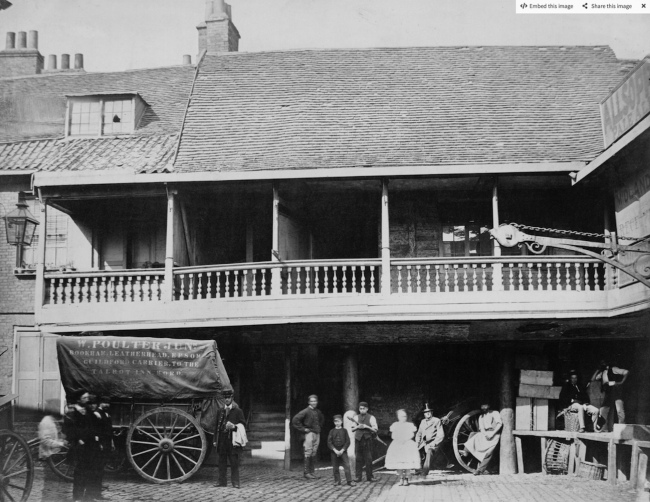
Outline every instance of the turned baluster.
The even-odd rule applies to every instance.
[[[444,263],[442,272],[443,274],[444,288],[445,292],[449,292],[450,290],[449,269],[449,265]]]
[[[333,266],[332,269],[332,293],[334,293],[334,294],[338,293],[338,281],[337,270],[337,266]]]
[[[301,288],[302,280],[302,267],[295,267],[296,275],[296,293],[297,295],[301,294],[302,290]]]
[[[416,290],[417,294],[422,292],[421,283],[421,267],[420,265],[416,265],[415,269],[416,279]]]
[[[397,267],[398,272],[397,283],[397,289],[399,293],[402,293],[403,291],[402,278],[402,267],[403,266],[399,265]]]
[[[311,291],[311,268],[309,267],[305,267],[305,293],[310,295]]]
[[[357,267],[353,265],[353,266],[349,267],[351,268],[351,292],[357,292],[356,289],[356,269]]]
[[[347,270],[347,266],[342,266],[341,270],[342,272],[342,285],[341,292],[346,294],[347,290],[347,273],[346,275]]]
[[[260,295],[262,296],[266,295],[266,275],[267,269],[261,269],[261,288]]]
[[[465,264],[462,264],[462,270],[461,275],[462,273],[462,279],[463,291],[468,291],[469,283],[469,267],[467,263],[463,263]]]
[[[371,294],[376,292],[375,279],[376,268],[373,264],[370,267],[370,290]]]
[[[565,290],[572,290],[571,284],[570,269],[571,265],[569,262],[565,262],[564,265],[564,272],[566,283],[565,281],[566,286]]]
[[[581,267],[581,263],[577,262],[574,263],[575,273],[575,281],[576,291],[582,291],[582,280]]]
[[[314,267],[314,293],[318,294],[319,292],[320,294],[320,284],[319,271],[319,267]]]
[[[323,267],[324,275],[324,293],[329,293],[330,289],[329,271],[330,271],[329,267]]]

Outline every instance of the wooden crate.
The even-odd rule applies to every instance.
[[[545,399],[558,399],[560,394],[561,388],[560,386],[546,386],[536,385],[520,384],[518,393],[520,397],[525,397]]]
[[[544,386],[553,386],[553,371],[527,370],[522,369],[520,376],[520,383],[522,384]]]
[[[544,431],[549,430],[549,417],[551,413],[549,409],[549,403],[547,399],[542,399],[519,397],[516,399],[515,430],[539,430]]]

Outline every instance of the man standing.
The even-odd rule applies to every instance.
[[[478,421],[479,432],[472,433],[465,444],[464,449],[460,453],[464,456],[471,454],[479,461],[479,465],[474,474],[481,475],[485,473],[500,439],[500,434],[503,424],[500,415],[498,411],[491,411],[489,402],[481,404],[481,414]]]
[[[294,416],[292,420],[292,426],[297,430],[304,434],[304,441],[303,445],[304,451],[304,477],[308,479],[316,479],[315,472],[315,460],[320,442],[320,435],[324,422],[324,415],[318,408],[318,397],[315,395],[310,395],[308,399],[309,406]]]
[[[444,438],[444,433],[442,421],[436,417],[433,417],[432,411],[427,403],[424,410],[424,420],[420,423],[415,440],[419,450],[424,449],[426,455],[422,471],[422,475],[426,477],[432,467],[434,458],[441,451],[439,447]]]
[[[569,372],[569,380],[562,388],[559,398],[560,404],[563,408],[567,408],[572,412],[576,412],[579,420],[579,432],[585,432],[585,412],[591,416],[595,432],[598,428],[599,409],[589,403],[589,398],[585,390],[578,381],[578,375],[576,371]]]
[[[214,445],[216,447],[219,459],[219,480],[216,486],[223,487],[227,486],[227,467],[229,462],[231,467],[231,479],[233,487],[240,488],[239,466],[242,447],[233,445],[233,434],[238,429],[243,429],[245,426],[245,419],[242,411],[233,400],[233,390],[224,390],[222,394],[225,402],[225,407],[217,412],[217,416]]]
[[[604,396],[603,402],[600,411],[600,415],[607,421],[608,431],[613,430],[613,420],[609,420],[609,414],[612,404],[616,408],[618,423],[625,424],[625,414],[622,387],[629,375],[629,371],[610,364],[606,360],[601,360],[599,367],[595,372],[591,380],[593,382],[600,382]]]
[[[378,431],[378,427],[377,422],[374,416],[368,413],[368,402],[359,402],[359,414],[354,418],[355,424],[351,429],[355,434],[356,479],[356,482],[361,482],[363,469],[365,464],[366,478],[369,483],[377,480],[373,477],[372,442]]]

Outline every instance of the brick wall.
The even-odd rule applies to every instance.
[[[35,282],[34,277],[17,277],[14,273],[16,258],[16,248],[7,244],[5,236],[4,224],[2,220],[2,236],[0,240],[0,354],[7,349],[0,357],[0,395],[9,393],[11,389],[13,365],[13,339],[15,326],[34,326],[34,290]],[[0,217],[13,210],[18,199],[18,193],[22,190],[29,190],[29,176],[3,176],[0,188]]]

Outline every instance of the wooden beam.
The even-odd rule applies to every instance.
[[[355,348],[345,347],[345,355],[343,381],[343,391],[344,411],[348,411],[351,410],[356,411],[359,403],[359,385],[358,362],[357,354]]]
[[[617,481],[617,459],[616,461],[617,452],[616,450],[617,446],[615,441],[612,437],[608,444],[608,462],[607,466],[608,472],[608,480],[609,484],[616,485]]]
[[[524,464],[523,453],[522,442],[521,437],[515,436],[515,441],[517,460],[517,470],[518,474],[524,474]]]
[[[388,183],[388,179],[382,179],[382,186],[381,209],[381,253],[382,263],[381,286],[381,293],[385,295],[389,295],[391,291],[390,249],[390,236],[389,213],[389,204]]]
[[[644,490],[647,476],[648,456],[646,452],[642,451],[639,454],[638,468],[637,475],[637,482],[636,486],[637,490]]]
[[[568,471],[568,475],[576,475],[576,450],[578,446],[577,441],[572,441],[569,448]]]
[[[279,248],[280,232],[279,224],[280,212],[280,202],[279,191],[277,183],[274,183],[272,189],[273,194],[272,205],[272,250],[270,260],[274,262],[280,262]],[[277,296],[281,295],[281,268],[272,268],[271,287],[271,295]]]
[[[544,472],[546,472],[546,457],[545,457],[547,442],[547,438],[541,436],[540,441],[540,448],[541,452],[540,455],[542,470]]]
[[[286,344],[284,357],[285,363],[285,420],[284,443],[284,470],[291,470],[291,390],[291,346]]]
[[[165,273],[164,278],[163,293],[163,301],[172,301],[174,292],[173,281],[174,253],[174,229],[175,207],[175,195],[174,191],[169,191],[167,197],[167,210],[166,233]]]
[[[517,463],[513,432],[515,425],[514,413],[515,405],[514,382],[514,354],[511,349],[504,346],[502,350],[501,373],[501,400],[500,405],[501,409],[500,413],[503,424],[500,441],[500,474],[515,474],[517,470]]]
[[[40,205],[41,214],[39,219],[40,223],[38,230],[39,240],[38,240],[36,272],[35,291],[35,312],[40,312],[43,307],[45,299],[45,286],[44,282],[45,260],[46,249],[47,227],[47,199],[43,198]]]
[[[640,449],[637,441],[633,441],[631,451],[630,476],[630,484],[632,487],[636,487],[638,482],[638,475],[639,461]]]

